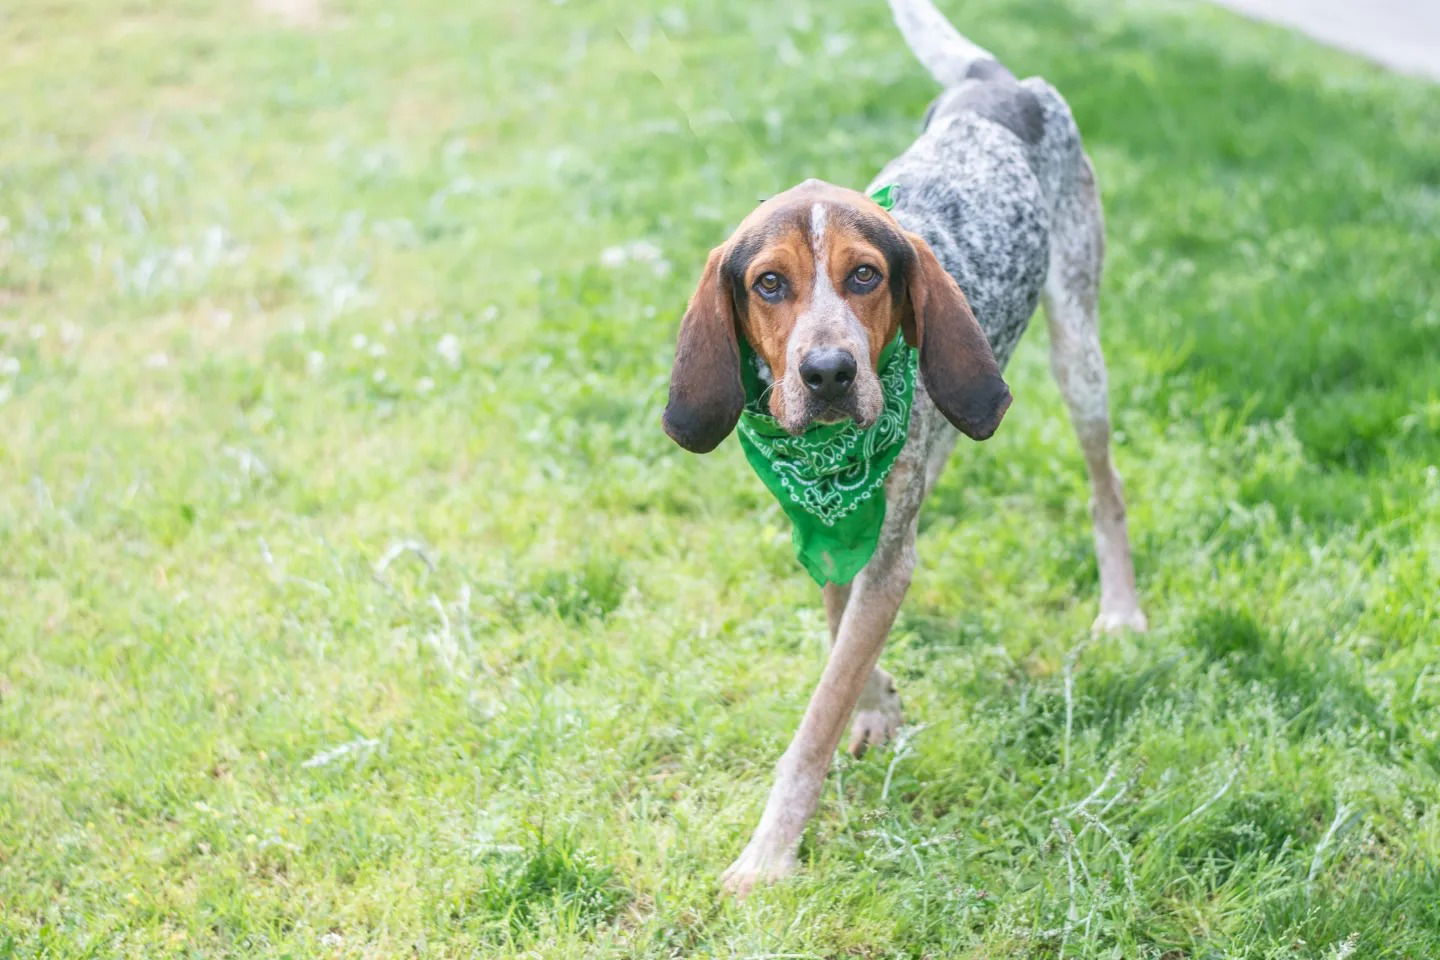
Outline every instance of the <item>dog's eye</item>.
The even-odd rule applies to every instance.
[[[848,279],[848,284],[852,291],[859,293],[867,292],[876,286],[881,278],[880,272],[870,265],[860,265],[853,270]]]
[[[766,300],[773,301],[780,299],[783,294],[785,283],[784,278],[774,272],[765,272],[757,279],[754,285],[755,290]]]

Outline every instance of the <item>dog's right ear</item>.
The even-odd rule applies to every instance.
[[[720,276],[724,247],[713,249],[682,321],[676,345],[668,402],[662,420],[666,433],[681,446],[694,453],[709,453],[735,428],[745,401],[740,372],[740,361],[734,307],[728,285],[722,284]]]

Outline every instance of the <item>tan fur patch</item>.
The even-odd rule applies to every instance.
[[[892,301],[883,253],[851,228],[842,230],[832,229],[827,235],[829,279],[838,293],[844,298],[868,334],[872,368],[877,367],[880,352],[897,331],[900,318],[892,308]],[[864,264],[880,272],[882,279],[871,291],[861,294],[849,291],[846,286],[847,278]]]

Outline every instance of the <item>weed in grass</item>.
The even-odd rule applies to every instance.
[[[613,869],[596,864],[593,857],[574,848],[569,841],[548,839],[538,830],[530,843],[517,852],[499,852],[492,854],[475,890],[455,904],[449,921],[482,929],[493,928],[493,936],[500,941],[528,939],[536,933],[538,920],[543,917],[572,936],[584,936],[598,924],[610,922],[628,899],[625,891],[617,884]]]

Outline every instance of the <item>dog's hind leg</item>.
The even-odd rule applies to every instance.
[[[1093,491],[1092,510],[1100,583],[1100,611],[1093,628],[1097,633],[1123,629],[1146,630],[1147,623],[1138,601],[1121,482],[1112,460],[1106,372],[1098,331],[1098,293],[1103,257],[1103,220],[1092,167],[1082,154],[1072,188],[1056,199],[1049,268],[1043,299],[1050,333],[1052,370],[1067,405],[1086,463]]]

